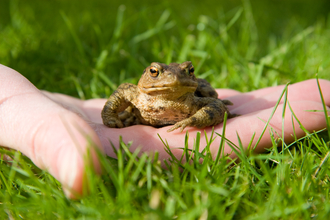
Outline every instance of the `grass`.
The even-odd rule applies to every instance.
[[[319,78],[330,79],[330,59],[328,49],[330,36],[329,3],[325,1],[312,2],[306,1],[208,1],[191,1],[155,3],[151,1],[125,1],[121,3],[101,1],[55,1],[49,2],[38,0],[32,2],[0,0],[0,62],[19,71],[40,89],[64,93],[84,99],[107,97],[123,82],[137,82],[144,68],[154,61],[169,63],[190,60],[194,63],[197,76],[208,79],[214,87],[236,89],[243,92],[274,85],[298,82],[315,77],[317,72]],[[155,153],[154,158],[143,155],[137,160],[137,152],[130,152],[128,143],[122,143],[117,152],[118,161],[99,155],[106,171],[100,178],[90,171],[89,176],[91,194],[79,200],[66,200],[58,182],[46,172],[39,169],[27,158],[19,153],[1,149],[1,156],[4,152],[14,158],[12,165],[0,160],[0,219],[311,219],[327,219],[330,212],[329,188],[329,135],[329,130],[317,133],[306,132],[305,137],[292,143],[284,143],[277,149],[280,139],[273,139],[273,144],[265,154],[249,156],[241,150],[242,146],[231,146],[242,162],[224,162],[229,158],[217,156],[213,161],[208,147],[216,133],[209,137],[204,152],[197,153],[206,143],[199,143],[199,134],[195,138],[194,151],[185,150],[183,157],[191,162],[182,164],[173,157],[168,169],[162,169]],[[199,158],[204,158],[203,163],[199,163]]]

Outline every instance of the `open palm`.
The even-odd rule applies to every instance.
[[[66,95],[38,91],[30,82],[17,72],[5,66],[0,66],[0,145],[20,151],[29,157],[39,167],[47,170],[62,183],[64,188],[70,197],[69,189],[81,194],[84,171],[84,162],[83,157],[87,150],[90,140],[98,146],[100,150],[113,157],[115,156],[110,141],[116,146],[121,135],[124,142],[133,141],[131,150],[135,150],[139,146],[143,152],[158,151],[160,160],[166,159],[170,156],[165,152],[163,145],[157,134],[167,141],[176,156],[180,157],[182,152],[179,148],[184,147],[184,140],[185,132],[175,131],[168,133],[168,127],[160,128],[155,128],[148,126],[138,125],[120,129],[108,128],[102,124],[101,111],[106,99],[95,99],[83,101]],[[276,104],[286,86],[278,86],[258,90],[247,93],[242,93],[227,89],[218,89],[219,98],[231,100],[235,104],[229,107],[231,112],[240,115],[239,117],[228,119],[226,126],[226,138],[238,145],[237,133],[244,147],[248,145],[255,132],[254,145],[265,127],[265,122],[269,119]],[[287,99],[293,111],[306,130],[310,131],[319,130],[326,127],[326,121],[316,79],[312,79],[288,86]],[[296,120],[292,120],[292,113],[286,104],[286,111],[284,122],[284,140],[288,142],[293,140],[293,132],[298,138],[305,135]],[[284,105],[281,101],[269,124],[269,129],[271,128],[279,134],[282,134],[283,112]],[[319,80],[326,105],[330,107],[330,82],[325,80]],[[269,132],[265,132],[255,151],[260,152],[271,145],[271,140]],[[185,129],[190,133],[189,147],[192,147],[195,135],[200,129],[190,127]],[[220,143],[220,137],[216,137],[211,146],[212,153],[216,154]],[[92,152],[92,159],[98,173],[101,170],[96,155]],[[216,132],[222,133],[223,124],[214,127]],[[231,148],[226,145],[224,149],[225,153],[231,153]],[[212,128],[206,128],[206,134],[211,135]],[[201,143],[205,143],[204,131],[202,132]],[[320,111],[305,111],[307,110],[322,110]],[[230,156],[235,157],[234,153]]]

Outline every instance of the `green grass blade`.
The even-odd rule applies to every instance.
[[[325,116],[326,124],[327,126],[328,136],[330,139],[330,126],[329,117],[327,113],[328,112],[327,109],[323,95],[319,81],[318,76],[317,74],[316,77],[318,88],[320,95],[322,103]]]
[[[269,123],[273,116],[283,96],[287,90],[288,89],[288,85],[287,83],[281,94],[278,100],[275,105],[271,114],[265,125],[263,130],[260,135],[253,149],[255,149],[258,145],[266,130],[269,124]]]

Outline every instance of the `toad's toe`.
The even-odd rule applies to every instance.
[[[111,128],[122,128],[124,127],[122,122],[121,121],[121,120],[114,118],[103,122],[105,125]]]
[[[189,119],[185,119],[185,120],[178,122],[171,127],[171,128],[167,130],[167,132],[171,132],[179,128],[180,128],[180,132],[182,132],[185,128],[191,124],[190,120]]]

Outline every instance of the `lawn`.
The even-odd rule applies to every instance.
[[[215,88],[229,88],[244,92],[271,86],[298,82],[316,77],[330,80],[330,58],[329,54],[330,30],[329,1],[286,0],[270,1],[255,0],[229,1],[220,0],[158,2],[149,0],[133,1],[91,1],[65,0],[47,1],[0,0],[0,63],[8,66],[23,74],[39,89],[63,93],[83,99],[106,98],[123,82],[137,83],[145,67],[154,61],[166,63],[192,60],[196,75],[209,81]],[[9,164],[0,159],[0,219],[312,219],[327,219],[330,214],[329,183],[330,170],[328,130],[315,133],[306,133],[306,137],[294,143],[287,143],[278,148],[279,138],[264,154],[248,156],[245,151],[236,151],[241,160],[228,162],[227,158],[212,159],[207,149],[200,154],[186,151],[185,158],[194,155],[186,165],[174,160],[165,170],[156,159],[143,155],[138,160],[135,152],[129,152],[129,143],[122,143],[115,159],[100,155],[105,172],[100,178],[87,167],[90,194],[82,199],[68,200],[64,195],[60,185],[50,174],[37,168],[29,159],[17,152],[0,149],[1,154],[5,153],[13,157],[14,161]],[[197,134],[194,149],[204,148]],[[204,158],[203,163],[199,163],[199,158]]]

